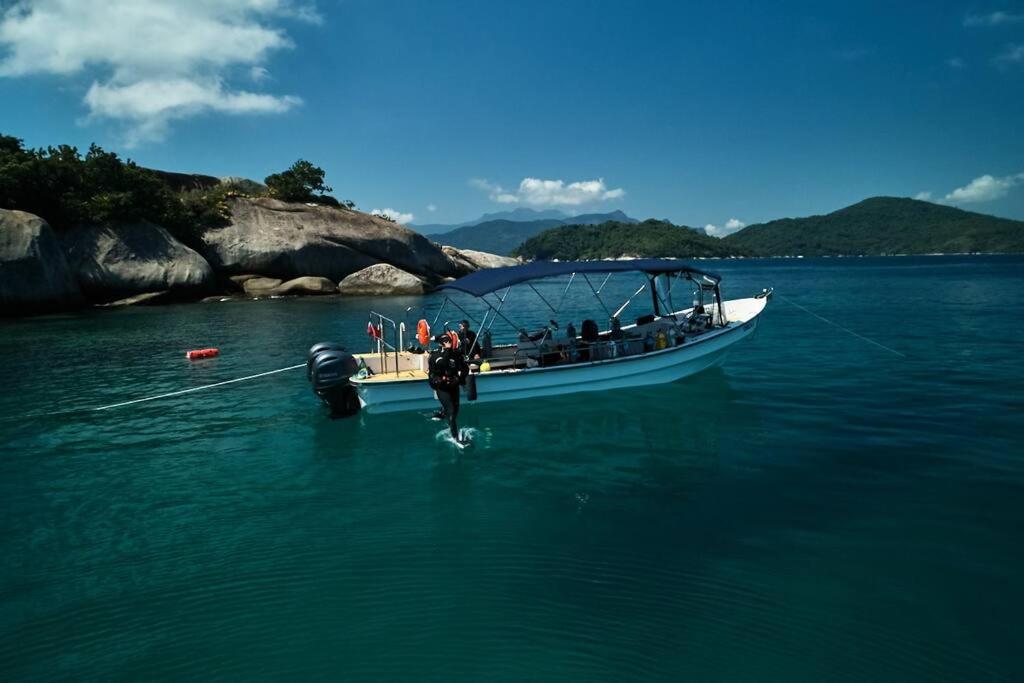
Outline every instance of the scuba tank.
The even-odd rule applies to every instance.
[[[656,334],[655,339],[655,349],[658,350],[664,349],[668,347],[668,340],[667,336],[663,330],[659,330]]]
[[[481,336],[480,346],[483,357],[489,357],[492,353],[493,347],[490,329],[487,329]]]

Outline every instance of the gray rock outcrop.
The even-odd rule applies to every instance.
[[[170,292],[166,290],[163,291],[151,292],[135,295],[107,303],[99,304],[100,307],[119,307],[143,305],[159,303],[169,298]]]
[[[381,263],[365,268],[344,278],[338,285],[338,292],[344,295],[359,296],[384,295],[419,295],[427,291],[429,287],[423,279],[388,264]]]
[[[176,295],[188,295],[210,289],[214,286],[215,280],[212,268],[197,252],[179,242],[162,227],[146,222],[106,226],[80,226],[64,235],[63,243],[68,262],[83,292],[88,298],[99,301],[108,301],[147,292],[167,290]]]
[[[260,277],[258,276],[246,279],[242,285],[245,293],[250,296],[269,296],[273,294],[278,287],[282,284],[282,280],[275,278]]]
[[[222,280],[228,290],[244,290],[244,286],[245,282],[251,279],[262,277],[257,274],[243,274],[241,275],[232,275]]]
[[[246,294],[250,296],[264,297],[269,296],[286,296],[336,294],[338,290],[337,285],[327,278],[311,276],[300,277],[284,282],[276,278],[257,277],[247,277],[242,285]]]
[[[337,285],[329,279],[322,277],[307,276],[294,279],[284,283],[276,290],[276,294],[287,295],[298,295],[303,294],[310,295],[333,294],[338,292]]]
[[[53,230],[42,218],[25,212],[0,209],[0,315],[13,315],[71,308],[82,303],[81,291],[61,248],[60,242]]]
[[[459,249],[449,246],[443,246],[442,250],[450,259],[468,272],[484,269],[517,265],[522,264],[520,260],[510,257],[497,255],[485,252],[467,249]]]
[[[316,205],[286,203],[268,198],[254,199],[235,198],[230,201],[231,221],[227,226],[209,230],[201,237],[205,245],[204,254],[214,268],[227,274],[257,273],[286,280],[309,275],[323,276],[337,282],[351,274],[378,263],[385,263],[432,280],[459,274],[452,262],[437,246],[418,233],[391,222],[353,210]]]

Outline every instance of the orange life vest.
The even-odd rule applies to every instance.
[[[420,319],[417,325],[417,331],[416,335],[417,339],[422,346],[428,346],[430,339],[430,330],[429,325],[425,319]]]

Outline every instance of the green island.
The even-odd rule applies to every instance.
[[[663,221],[648,220],[639,224],[607,223],[591,226],[563,226],[546,230],[525,241],[512,254],[527,259],[558,259],[640,257],[815,256],[884,255],[951,253],[1024,253],[1024,222],[1001,218],[908,198],[874,197],[825,215],[802,218],[788,218],[752,225],[722,239],[702,235],[693,229]]]
[[[754,255],[765,256],[803,255],[810,256],[982,253],[1024,253],[1024,222],[1001,218],[919,200],[893,197],[874,197],[825,215],[782,219],[749,226],[722,239],[724,243]]]
[[[512,256],[525,259],[558,260],[572,260],[629,257],[724,257],[738,255],[735,249],[721,240],[682,226],[677,226],[667,221],[650,219],[639,223],[607,222],[596,225],[571,225],[548,229],[528,239],[512,252]]]

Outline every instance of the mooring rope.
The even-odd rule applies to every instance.
[[[144,398],[137,399],[104,406],[91,409],[93,411],[101,411],[130,405],[150,401],[181,395],[231,384],[279,373],[304,367],[306,367],[305,363],[243,377],[177,391]]]
[[[776,292],[774,295],[794,306],[830,325],[831,325],[851,335],[903,358],[907,358],[906,355],[849,329],[824,317],[789,299]]]
[[[138,399],[92,408],[85,407],[45,412],[41,412],[18,415],[0,416],[0,422],[18,421],[47,418],[100,411],[186,394],[254,379],[304,367],[305,363],[215,383]]]

